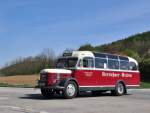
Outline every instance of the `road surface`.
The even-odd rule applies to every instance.
[[[130,90],[128,91],[128,95],[120,96],[112,96],[108,93],[97,96],[94,96],[90,93],[82,94],[78,97],[73,99],[64,99],[60,96],[56,96],[52,99],[47,99],[43,98],[40,94],[40,90],[39,89],[25,88],[7,88],[1,87],[0,90],[0,113],[150,113],[150,89],[134,90]]]

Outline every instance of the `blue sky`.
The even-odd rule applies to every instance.
[[[21,57],[33,56],[38,54],[45,48],[51,48],[55,51],[56,55],[60,54],[66,48],[71,48],[76,49],[81,45],[86,43],[90,43],[94,45],[98,45],[111,42],[134,34],[150,30],[150,0],[88,0],[0,0],[0,67],[16,58]]]

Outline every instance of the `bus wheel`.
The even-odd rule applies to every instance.
[[[120,82],[116,85],[115,90],[112,90],[111,92],[113,95],[120,96],[124,94],[125,94],[125,90],[126,90],[124,85],[122,85],[124,84]]]
[[[54,91],[51,89],[41,88],[41,93],[44,97],[49,98],[53,96],[54,95]]]
[[[64,98],[69,99],[71,99],[77,96],[77,91],[78,93],[77,89],[78,91],[77,84],[76,83],[72,81],[68,81],[66,85],[64,91],[63,89],[63,94]]]

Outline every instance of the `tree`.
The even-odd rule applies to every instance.
[[[90,44],[86,44],[82,46],[78,49],[81,51],[94,51],[95,50],[93,46]]]
[[[121,53],[125,53],[124,54],[133,58],[140,62],[141,60],[141,59],[138,53],[132,50],[128,49],[125,50]]]
[[[142,80],[146,81],[150,81],[150,58],[146,59],[144,59],[143,62],[140,63],[140,70],[142,77],[141,75]]]

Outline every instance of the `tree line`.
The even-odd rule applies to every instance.
[[[54,66],[55,59],[55,55],[53,51],[54,50],[48,49],[44,49],[40,54],[34,57],[20,58],[17,59],[8,64],[3,68],[0,71],[1,75],[6,76],[19,75],[23,75],[36,74],[40,72],[40,70],[44,69],[45,68],[50,68]]]

